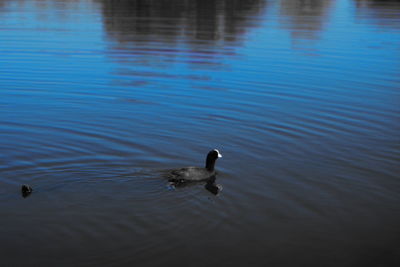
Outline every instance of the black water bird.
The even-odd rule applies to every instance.
[[[28,185],[24,184],[23,186],[22,184],[21,191],[22,195],[25,199],[27,197],[32,193],[33,189]]]
[[[200,167],[187,167],[178,169],[171,171],[169,177],[169,181],[175,183],[181,183],[195,181],[202,181],[207,180],[216,175],[215,164],[217,159],[223,157],[217,149],[212,149],[207,155],[206,160],[206,164],[204,168]]]

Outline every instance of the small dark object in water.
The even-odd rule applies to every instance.
[[[189,167],[173,170],[170,174],[169,181],[179,184],[192,181],[202,181],[207,180],[216,175],[216,172],[214,168],[216,160],[222,156],[217,149],[212,149],[208,154],[206,160],[206,165],[204,168],[200,167]]]
[[[28,185],[24,184],[23,186],[22,184],[21,191],[22,195],[25,199],[27,197],[32,193],[33,189]]]

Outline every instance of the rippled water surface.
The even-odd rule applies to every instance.
[[[5,266],[400,266],[400,1],[326,0],[224,0],[195,1],[173,0],[0,0],[0,263]],[[216,182],[224,188],[218,195],[211,194],[202,183],[176,188],[168,184],[165,176],[169,169],[191,165],[203,165],[207,151],[217,147],[224,156],[217,163],[218,174]],[[35,190],[28,198],[22,198],[20,190],[22,184],[29,184]]]

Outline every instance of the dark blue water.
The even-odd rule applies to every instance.
[[[194,1],[174,0],[74,0],[0,0],[0,263],[5,266],[382,266],[400,266],[400,254],[400,5],[400,1],[233,0]],[[169,169],[193,165],[202,167],[208,150],[218,148],[224,156],[217,163],[218,176],[216,182],[224,188],[217,196],[206,190],[204,182],[176,189],[164,178]],[[30,184],[35,191],[27,198],[21,197],[21,184]]]

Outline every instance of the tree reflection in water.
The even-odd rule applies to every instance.
[[[161,0],[157,1],[149,0],[125,0],[119,1],[105,0],[99,1],[102,5],[105,26],[107,33],[120,42],[133,41],[151,41],[155,39],[173,43],[176,39],[184,37],[189,43],[198,42],[213,42],[222,41],[233,42],[238,40],[243,33],[250,27],[255,26],[251,23],[255,16],[260,16],[267,1],[261,0],[220,0],[198,1],[172,0]]]

